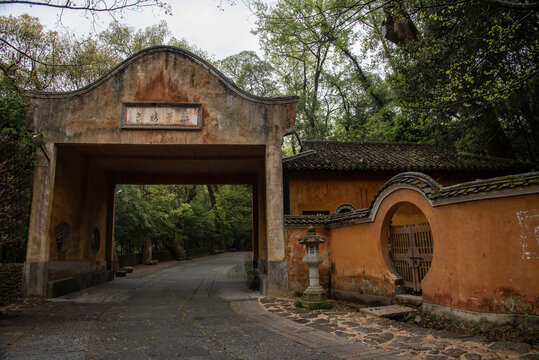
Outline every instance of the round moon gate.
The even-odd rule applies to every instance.
[[[389,243],[390,249],[390,255],[394,266],[397,272],[403,279],[404,286],[418,292],[422,291],[421,282],[426,275],[432,263],[433,245],[433,239],[429,223],[421,223],[418,225],[412,224],[391,226]]]

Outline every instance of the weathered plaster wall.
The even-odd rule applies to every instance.
[[[290,210],[290,214],[296,214],[301,215],[305,211],[327,211],[332,215],[338,206],[344,203],[352,204],[357,209],[368,207],[376,194],[381,187],[393,174],[376,174],[349,172],[335,173],[337,172],[292,172],[289,176]]]
[[[80,232],[82,219],[80,212],[82,207],[88,173],[87,164],[84,158],[77,152],[68,153],[60,151],[57,154],[56,170],[54,188],[54,194],[50,221],[51,225],[48,230],[48,234],[51,240],[51,245],[49,251],[49,257],[51,261],[66,260],[75,260],[79,258],[81,245]],[[67,222],[70,227],[70,242],[66,251],[60,252],[56,246],[55,233],[56,226],[62,221]]]
[[[51,240],[51,245],[49,249],[49,262],[47,268],[47,280],[55,280],[79,274],[105,270],[107,265],[105,256],[106,248],[106,227],[108,192],[109,185],[106,172],[94,164],[89,163],[87,159],[74,149],[59,148],[57,150],[54,195],[51,208],[50,226],[48,235]],[[65,251],[60,251],[56,243],[55,235],[56,227],[62,222],[68,223],[70,228],[69,245]],[[95,255],[92,249],[91,236],[95,227],[99,230],[101,239],[99,250]]]
[[[286,251],[286,258],[288,266],[290,290],[305,290],[309,282],[309,270],[308,266],[304,264],[302,260],[305,255],[305,246],[300,244],[298,241],[307,235],[307,228],[288,228],[286,231],[287,244]],[[319,246],[320,256],[324,259],[323,263],[319,265],[319,279],[322,286],[327,289],[330,285],[330,236],[328,229],[322,228],[316,228],[316,233],[327,240]]]
[[[331,264],[333,271],[332,276],[332,285],[334,289],[344,291],[358,292],[362,294],[379,295],[390,295],[394,293],[394,278],[390,273],[382,255],[382,249],[379,240],[380,229],[381,225],[375,222],[359,225],[335,228],[331,230]]]
[[[410,203],[403,203],[398,207],[393,216],[391,220],[391,225],[402,225],[404,226],[409,224],[413,224],[418,225],[421,223],[429,222],[428,221],[425,216],[421,211],[421,210],[414,205]]]
[[[324,251],[325,261],[331,263],[331,283],[332,289],[353,293],[365,293],[375,295],[394,295],[396,277],[387,253],[387,232],[392,215],[403,202],[412,203],[421,210],[430,224],[434,240],[434,251],[432,265],[422,284],[424,302],[468,311],[528,314],[538,315],[539,289],[537,282],[539,275],[539,238],[537,232],[539,225],[539,194],[531,194],[454,203],[435,207],[418,191],[403,188],[390,193],[380,203],[373,221],[316,229],[329,238],[329,249]],[[305,231],[296,225],[287,229],[287,242],[290,278],[295,280],[290,287],[302,289],[307,286],[305,275],[297,270],[302,267],[297,264],[302,250],[295,244]]]
[[[332,215],[338,206],[345,203],[353,204],[356,209],[368,208],[379,190],[390,178],[397,174],[396,172],[370,172],[348,171],[339,172],[317,171],[293,171],[288,174],[289,187],[290,215],[301,215],[305,211],[328,211]],[[489,178],[492,174],[486,173],[465,172],[461,173],[447,173],[433,172],[428,174],[442,185],[447,186],[477,179],[477,178]]]
[[[436,207],[429,219],[434,239],[434,256],[432,266],[423,283],[423,295],[425,302],[469,310],[485,312],[509,312],[539,314],[539,287],[536,282],[539,277],[539,237],[537,230],[539,223],[539,194],[484,200]],[[526,304],[531,307],[532,311],[525,311]]]

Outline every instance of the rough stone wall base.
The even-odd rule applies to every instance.
[[[289,289],[288,282],[288,268],[287,261],[268,261],[268,294],[273,296],[278,295],[282,295],[287,294]]]
[[[23,273],[22,296],[27,297],[36,296],[41,297],[45,295],[46,283],[46,278],[47,268],[48,262],[33,262],[25,261],[23,268]]]
[[[255,270],[255,288],[259,291],[261,295],[268,295],[268,276],[264,274],[263,274],[256,269]]]
[[[433,304],[423,303],[422,310],[427,313],[442,317],[447,318],[469,324],[478,325],[482,327],[503,326],[517,326],[521,325],[527,327],[531,327],[535,329],[539,329],[539,316],[510,314],[490,313],[486,313],[463,310]]]
[[[114,279],[114,270],[105,270],[107,271],[102,271],[83,274],[59,280],[51,281],[47,283],[47,292],[46,297],[51,298],[58,297],[66,294],[106,282]]]

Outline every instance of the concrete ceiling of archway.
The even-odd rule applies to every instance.
[[[264,171],[264,161],[265,147],[258,145],[134,145],[112,144],[85,144],[69,145],[58,145],[58,151],[77,152],[94,164],[104,169],[115,177],[117,183],[254,183],[260,178]]]

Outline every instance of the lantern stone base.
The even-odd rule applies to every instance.
[[[320,286],[309,286],[304,292],[303,294],[302,301],[306,303],[307,304],[313,304],[322,302],[327,301],[326,291]]]

